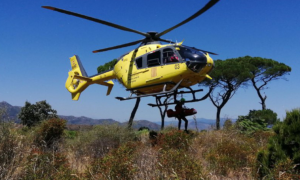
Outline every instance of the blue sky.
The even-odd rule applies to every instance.
[[[135,46],[95,54],[91,51],[98,49],[142,39],[140,35],[115,29],[104,25],[41,8],[44,5],[52,6],[108,21],[143,32],[154,31],[160,32],[182,21],[197,11],[206,4],[209,0],[167,0],[161,1],[157,0],[149,1],[133,0],[129,1],[117,0],[107,1],[85,0],[52,0],[27,1],[21,0],[0,0],[0,75],[1,80],[0,93],[0,101],[6,101],[12,105],[23,106],[27,100],[32,103],[45,99],[61,115],[85,116],[95,118],[111,118],[122,122],[128,119],[136,100],[124,101],[115,100],[116,96],[128,96],[129,94],[122,86],[116,83],[110,96],[106,96],[106,86],[92,85],[82,93],[79,101],[72,101],[71,96],[64,86],[70,67],[69,58],[75,54],[79,56],[89,76],[95,74],[97,67],[135,48]],[[212,56],[213,59],[225,59],[249,55],[270,58],[288,65],[292,67],[292,72],[286,77],[288,81],[282,80],[272,81],[264,92],[268,97],[266,103],[267,107],[275,111],[279,118],[283,118],[287,109],[299,108],[300,92],[299,78],[300,74],[299,58],[300,54],[300,1],[290,0],[243,0],[239,1],[229,0],[222,0],[212,8],[194,20],[170,32],[162,37],[174,41],[183,41],[187,45],[218,53],[218,56]],[[222,110],[221,117],[237,118],[238,115],[245,115],[252,109],[260,109],[259,98],[251,86],[245,89],[239,89],[237,93],[226,105]],[[154,98],[142,98],[135,120],[144,119],[152,121],[160,121],[159,109],[147,106],[148,103],[154,103]],[[216,109],[208,99],[194,104],[187,104],[188,107],[193,107],[198,111],[197,118],[215,119]]]

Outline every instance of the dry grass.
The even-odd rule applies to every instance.
[[[192,179],[226,180],[257,179],[256,158],[258,151],[266,148],[268,139],[273,133],[267,132],[257,132],[251,137],[241,134],[234,130],[226,130],[201,132],[199,133],[190,131],[188,135],[184,132],[173,129],[166,130],[158,133],[157,140],[149,139],[149,131],[138,132],[126,129],[115,125],[95,126],[88,130],[80,131],[64,137],[57,142],[55,146],[49,147],[35,144],[34,141],[39,131],[39,127],[29,129],[16,126],[12,123],[0,121],[0,179],[131,179],[136,180],[143,179],[147,180],[160,179]],[[278,173],[281,167],[276,167],[273,173]],[[286,163],[281,166],[291,166],[291,164]]]

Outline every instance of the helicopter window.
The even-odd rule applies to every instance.
[[[179,58],[178,57],[171,48],[167,48],[163,50],[163,62],[166,64],[170,63],[179,62]]]
[[[197,51],[189,47],[185,47],[187,46],[183,47],[180,47],[180,50],[178,51],[181,56],[182,57],[184,61],[199,61],[203,56],[204,58],[204,53],[200,51]]]
[[[160,51],[159,51],[152,53],[147,56],[147,63],[148,67],[150,67],[157,66],[161,64],[160,61]]]
[[[143,64],[142,61],[143,63],[142,59],[144,58],[141,57],[137,59],[136,60],[136,65],[138,68],[142,68]]]

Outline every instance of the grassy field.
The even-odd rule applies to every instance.
[[[76,131],[65,130],[60,138],[53,138],[50,143],[42,138],[45,131],[42,124],[30,129],[17,124],[6,122],[1,122],[0,139],[0,179],[121,179],[217,179],[258,179],[258,171],[259,167],[256,161],[257,154],[259,151],[267,148],[268,138],[274,133],[271,131],[263,131],[254,133],[251,136],[240,133],[235,129],[214,131],[214,130],[201,132],[191,131],[187,133],[172,128],[168,128],[163,131],[157,132],[142,130],[143,131],[131,130],[115,125],[101,125]]]

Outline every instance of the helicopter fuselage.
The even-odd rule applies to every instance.
[[[112,70],[106,72],[102,72],[96,75],[88,77],[78,57],[74,56],[70,58],[72,69],[66,82],[66,87],[72,95],[72,100],[78,100],[81,92],[85,90],[89,85],[96,84],[103,85],[108,87],[107,95],[109,95],[114,83],[110,80],[116,79],[128,89],[128,90],[137,95],[144,95],[172,90],[171,89],[180,82],[178,89],[192,86],[202,81],[206,78],[210,78],[208,74],[213,68],[213,61],[209,54],[187,46],[171,44],[162,45],[160,44],[147,44],[139,47],[120,57]]]
[[[116,64],[113,70],[116,78],[128,89],[138,94],[145,94],[158,92],[162,91],[162,87],[168,82],[165,90],[169,90],[177,83],[182,80],[180,87],[188,87],[197,84],[207,77],[207,75],[213,67],[213,59],[206,53],[200,52],[186,46],[167,44],[169,45],[153,44],[145,45],[138,48],[121,57]]]

